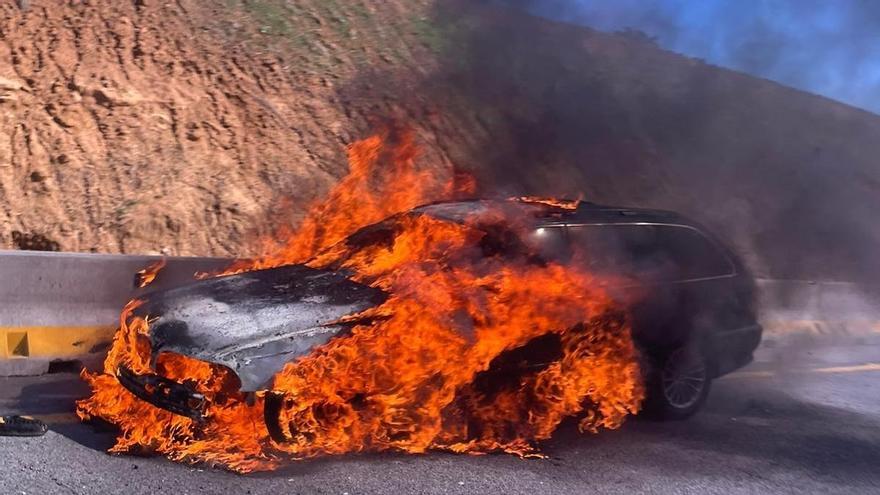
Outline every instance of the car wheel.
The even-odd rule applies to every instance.
[[[690,345],[677,348],[657,358],[648,378],[645,406],[645,412],[649,417],[662,420],[679,420],[688,418],[700,409],[708,396],[711,383],[711,377],[706,360],[698,345]]]

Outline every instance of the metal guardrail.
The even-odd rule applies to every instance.
[[[880,319],[880,285],[869,285],[846,282],[767,279],[756,279],[759,305],[764,316],[790,317],[828,319]]]
[[[138,289],[135,285],[135,273],[162,258],[158,256],[139,256],[13,251],[0,251],[0,376],[45,373],[54,360],[101,360],[117,325],[120,312],[125,303],[147,291],[178,286],[192,281],[196,272],[217,271],[229,265],[231,259],[168,257],[167,263],[147,289]],[[757,279],[761,321],[768,331],[765,335],[851,333],[850,328],[880,334],[880,286],[867,286],[841,282],[818,282],[799,280]]]
[[[117,325],[120,312],[125,303],[148,290],[171,287],[191,282],[196,272],[219,270],[231,263],[230,259],[168,257],[166,265],[147,289],[136,288],[135,273],[162,258],[158,256],[139,256],[13,251],[0,251],[0,363],[0,376],[44,373],[53,361],[100,357],[107,346]]]
[[[799,341],[825,341],[830,339],[873,338],[880,337],[880,285],[857,284],[848,282],[768,279],[757,279],[759,310],[759,317],[765,329],[764,341],[795,339]]]

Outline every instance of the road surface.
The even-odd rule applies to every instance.
[[[35,378],[0,379],[0,410],[29,413],[48,419],[52,429],[45,437],[33,439],[0,438],[0,493],[65,494],[212,493],[287,494],[302,493],[343,494],[380,493],[509,493],[538,494],[670,492],[699,493],[880,493],[880,337],[847,341],[761,347],[753,365],[715,382],[706,409],[688,421],[671,423],[630,420],[621,430],[581,436],[571,425],[564,426],[544,448],[548,460],[524,460],[503,454],[477,457],[437,453],[415,456],[395,454],[357,455],[295,463],[276,472],[242,476],[211,468],[194,468],[155,457],[110,456],[103,452],[112,442],[112,435],[77,423],[71,413],[74,400],[87,392],[73,374],[56,374]]]

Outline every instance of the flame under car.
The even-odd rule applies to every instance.
[[[350,252],[394,241],[395,228],[403,219],[424,216],[456,224],[497,208],[517,207],[526,211],[529,225],[511,230],[502,223],[486,222],[480,226],[484,235],[475,240],[474,250],[481,256],[519,256],[536,265],[552,262],[578,266],[604,277],[606,289],[630,320],[647,386],[646,411],[663,419],[681,419],[695,413],[705,401],[712,379],[748,363],[762,333],[754,315],[753,280],[734,254],[696,223],[672,212],[599,206],[581,201],[561,206],[527,199],[512,201],[468,201],[437,203],[417,208],[362,229],[342,241]],[[287,441],[294,432],[286,431],[278,417],[285,397],[271,390],[272,379],[285,365],[346,334],[354,325],[366,323],[358,315],[383,303],[390,295],[382,289],[353,281],[338,259],[335,264],[315,268],[302,264],[217,277],[148,295],[136,312],[150,321],[149,344],[154,357],[161,353],[174,353],[229,368],[237,380],[234,391],[253,398],[253,393],[265,394],[264,416],[270,437],[277,442]],[[137,397],[160,408],[200,421],[205,410],[205,397],[187,385],[155,374],[139,374],[121,365],[116,376],[120,383]],[[476,387],[498,388],[514,382],[509,377],[542,370],[561,356],[561,341],[557,334],[547,334],[501,354],[474,381]]]

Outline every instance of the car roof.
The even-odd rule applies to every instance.
[[[579,223],[668,223],[698,227],[694,222],[673,211],[639,208],[609,206],[578,200],[573,200],[525,197],[505,199],[480,199],[461,201],[447,201],[428,204],[412,209],[411,213],[422,214],[450,221],[462,222],[469,216],[500,206],[519,205],[532,210],[537,222],[545,225]]]
[[[624,224],[654,224],[686,227],[696,230],[709,239],[719,248],[742,270],[742,266],[737,256],[728,248],[726,243],[699,223],[674,211],[665,210],[603,205],[579,200],[551,199],[527,197],[502,199],[480,199],[460,201],[448,201],[432,203],[415,208],[403,214],[424,214],[443,220],[462,223],[471,215],[483,211],[488,212],[492,207],[517,205],[524,206],[534,211],[536,226],[542,227],[585,224],[619,225]]]

